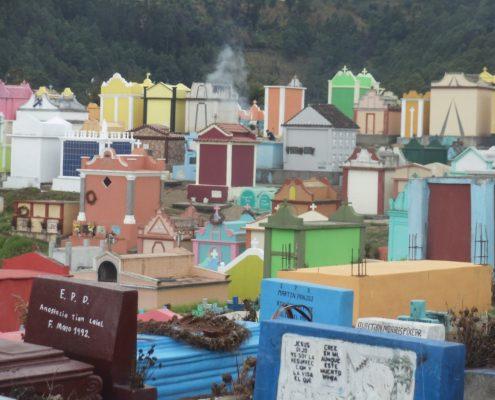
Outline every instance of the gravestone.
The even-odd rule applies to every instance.
[[[262,321],[258,354],[264,354],[257,361],[254,400],[314,400],[347,399],[414,400],[463,400],[465,350],[463,345],[440,341],[433,341],[403,336],[394,336],[369,332],[352,328],[296,321],[280,320],[276,321]]]
[[[93,374],[93,366],[82,362],[70,359],[64,355],[63,351],[44,346],[8,340],[0,339],[0,398],[3,398],[1,394],[11,394],[14,389],[24,390],[32,390],[39,394],[56,396],[60,395],[65,399],[101,400],[100,392],[102,388],[102,381],[100,377]]]
[[[305,305],[311,310],[314,322],[352,327],[353,315],[353,290],[318,285],[304,282],[293,281],[275,278],[268,278],[262,280],[260,300],[260,321],[272,319],[272,318],[281,305]],[[295,315],[296,319],[300,319],[296,313]]]
[[[425,339],[436,340],[445,340],[445,328],[443,324],[417,322],[415,321],[406,321],[382,318],[359,318],[356,323],[356,329],[365,329],[372,332],[396,334],[406,336],[411,336]]]
[[[25,342],[53,347],[62,350],[71,358],[85,362],[95,366],[95,373],[102,377],[104,385],[103,391],[105,398],[111,398],[113,384],[127,384],[136,355],[137,321],[137,291],[107,283],[98,283],[59,277],[42,277],[34,279],[29,304],[29,311],[26,324]]]

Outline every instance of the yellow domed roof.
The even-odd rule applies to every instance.
[[[480,79],[481,79],[485,82],[493,84],[495,80],[493,75],[489,73],[487,67],[484,67],[482,72],[479,75]]]
[[[66,87],[62,93],[62,96],[65,97],[72,97],[74,94],[71,89],[67,87],[67,89]]]
[[[41,96],[48,93],[48,90],[46,86],[40,86],[38,90],[36,92],[36,96]]]

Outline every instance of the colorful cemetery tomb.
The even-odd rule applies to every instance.
[[[60,139],[72,131],[80,128],[88,115],[85,109],[78,101],[70,89],[65,89],[62,95],[44,88],[40,88],[35,95],[30,98],[28,102],[19,108],[17,112],[17,118],[13,125],[13,130],[11,138],[11,174],[3,186],[9,188],[39,187],[44,183],[51,183],[54,178],[58,176],[61,160]]]
[[[185,132],[198,132],[202,131],[209,126],[216,123],[233,124],[238,123],[239,119],[238,112],[239,112],[238,95],[231,85],[221,83],[199,82],[193,82],[190,91],[186,96],[186,113]]]
[[[495,249],[488,244],[493,242],[495,229],[493,219],[495,183],[493,178],[453,177],[414,179],[410,180],[405,191],[407,200],[401,206],[399,201],[397,207],[403,210],[399,221],[393,221],[393,213],[391,219],[390,230],[399,224],[403,227],[395,234],[401,233],[400,239],[396,240],[393,251],[389,253],[389,260],[403,259],[405,254],[407,258],[414,260],[419,259],[459,261],[494,265]]]
[[[272,210],[274,211],[285,201],[292,206],[296,214],[301,214],[311,210],[318,209],[318,212],[329,217],[338,209],[341,203],[339,193],[330,183],[326,178],[313,177],[306,180],[302,180],[297,178],[287,179],[274,196],[272,202]]]
[[[379,84],[365,68],[364,70],[356,76],[345,66],[341,70],[336,73],[332,79],[328,81],[328,104],[331,104],[338,108],[344,115],[351,119],[354,117],[354,107],[358,102],[361,96],[365,94],[372,89],[379,90]]]
[[[184,165],[172,165],[172,176],[173,180],[196,181],[196,165],[197,157],[196,153],[197,149],[197,145],[195,141],[197,138],[197,133],[190,133],[184,136],[185,141],[183,145],[184,159]]]
[[[229,280],[229,287],[228,296],[232,299],[236,297],[241,300],[249,300],[254,301],[259,298],[261,283],[263,276],[264,257],[262,248],[253,247],[248,248],[224,266],[220,266],[218,271],[227,275]]]
[[[267,133],[269,132],[275,137],[281,137],[283,133],[282,130],[282,125],[302,110],[305,104],[305,93],[306,89],[295,75],[287,86],[265,86],[264,103],[265,112],[264,117],[264,126],[266,136],[271,136]]]
[[[109,251],[94,257],[92,269],[75,271],[74,276],[79,279],[94,282],[115,282],[138,291],[138,306],[140,310],[155,310],[166,305],[171,305],[175,306],[201,302],[205,297],[220,302],[226,302],[228,298],[228,292],[229,282],[225,274],[208,269],[195,266],[193,253],[183,248],[174,248],[165,253],[154,254],[144,253],[120,255]]]
[[[434,138],[430,140],[428,145],[423,145],[413,137],[402,149],[402,151],[407,160],[412,163],[416,163],[424,165],[436,162],[444,164],[447,164],[448,160],[448,148],[442,145],[438,139]]]
[[[484,82],[493,86],[495,85],[495,76],[490,73],[486,67],[484,67],[482,72],[479,75],[480,79]],[[492,97],[491,118],[491,126],[490,133],[491,133],[495,132],[495,100],[494,102],[495,96],[495,92],[492,92]]]
[[[152,82],[147,78],[143,83],[127,82],[119,73],[115,73],[109,80],[103,82],[101,86],[100,101],[100,121],[106,121],[120,126],[124,130],[130,130],[136,127],[143,125],[143,106],[144,86],[151,86]]]
[[[493,165],[495,158],[495,146],[493,146],[488,149],[484,150],[471,146],[467,148],[454,158],[451,162],[452,174],[459,175],[492,174],[495,172]]]
[[[100,108],[97,104],[93,103],[89,103],[87,107],[88,115],[88,119],[84,122],[82,126],[81,131],[100,132],[104,130],[108,132],[124,132],[124,127],[118,123],[110,122],[105,120],[100,121]]]
[[[72,222],[77,217],[79,209],[79,204],[77,201],[47,200],[22,200],[14,202],[13,206],[14,210],[12,222],[12,227],[16,234],[47,241],[52,241],[64,236],[70,235],[72,231]]]
[[[368,215],[383,215],[388,208],[388,200],[392,195],[393,190],[391,178],[397,165],[394,161],[387,163],[385,159],[379,157],[375,150],[356,147],[353,153],[343,165],[343,184],[342,191],[344,200],[352,204],[357,213]]]
[[[327,265],[337,265],[353,261],[360,261],[363,253],[364,227],[362,217],[356,215],[350,206],[343,206],[327,221],[305,222],[301,217],[297,217],[289,205],[284,202],[273,215],[269,217],[267,223],[261,224],[265,229],[264,256],[264,278],[276,277],[278,271],[299,268],[317,267]]]
[[[53,179],[52,190],[72,192],[80,192],[80,184],[79,169],[81,166],[81,157],[87,157],[92,158],[97,155],[102,153],[106,148],[111,147],[115,150],[116,154],[131,154],[134,147],[139,146],[139,142],[130,132],[109,132],[106,121],[102,123],[101,131],[92,132],[82,131],[68,131],[60,140],[60,149],[61,159],[59,173],[57,177]]]
[[[185,126],[186,114],[186,98],[191,90],[185,85],[181,83],[174,85],[161,82],[150,85],[148,73],[144,84],[143,99],[144,106],[143,115],[143,124],[153,126],[157,125],[166,127],[172,132],[178,132],[182,133],[186,132]]]
[[[244,228],[246,232],[246,248],[255,248],[264,249],[265,237],[265,227],[262,225],[268,221],[269,216],[270,215],[266,214],[261,216],[252,222],[247,224]],[[328,217],[314,210],[316,206],[312,205],[311,210],[298,215],[298,217],[303,219],[304,222],[328,221]],[[294,211],[294,208],[291,204],[291,206]]]
[[[342,398],[349,399],[456,400],[463,400],[465,351],[464,345],[453,343],[377,333],[345,327],[322,324],[308,324],[303,321],[262,321],[258,353],[266,356],[258,358],[256,373],[254,400],[276,400],[333,399]]]
[[[354,290],[354,322],[359,318],[370,317],[395,318],[400,315],[408,314],[411,299],[418,298],[425,299],[432,308],[439,311],[458,310],[475,307],[482,313],[491,309],[491,268],[464,262],[420,260],[414,261],[374,262],[367,263],[364,270],[364,274],[356,275],[357,266],[347,265],[332,266],[316,268],[304,268],[293,271],[278,271],[277,277],[284,279],[350,289]],[[403,285],[406,278],[408,285]]]
[[[162,158],[166,160],[167,169],[171,171],[173,165],[184,163],[184,140],[185,136],[180,134],[171,133],[167,127],[163,125],[144,125],[130,131],[133,135],[135,139],[139,140],[142,144],[144,149],[154,158]]]
[[[69,268],[59,263],[40,253],[27,253],[22,255],[3,260],[0,269],[0,308],[2,311],[2,318],[0,318],[0,332],[7,332],[18,331],[23,323],[20,306],[21,303],[28,303],[30,295],[32,284],[35,277],[50,275],[69,276],[70,273]]]
[[[95,366],[95,373],[103,379],[103,394],[105,399],[116,398],[115,385],[129,385],[132,369],[136,355],[138,295],[137,291],[118,285],[109,285],[90,283],[70,278],[43,277],[34,280],[29,303],[30,307],[26,323],[25,342],[38,345],[49,346],[64,351],[69,357]]]
[[[361,96],[357,104],[354,108],[354,121],[359,127],[359,133],[363,134],[380,135],[394,135],[398,136],[400,132],[401,110],[399,100],[392,92],[388,91],[381,93],[372,88],[369,92]]]
[[[311,318],[311,322],[333,325],[352,327],[353,301],[353,294],[352,290],[336,288],[303,282],[299,283],[289,280],[274,278],[262,279],[261,286],[260,309],[260,321],[275,319],[274,315],[277,313],[281,319],[287,316],[282,312],[280,312],[281,308],[288,306],[304,306],[303,311],[307,312]],[[296,312],[293,312],[294,319],[303,320],[305,319]]]
[[[492,106],[492,99],[495,93],[495,86],[486,82],[478,74],[446,73],[441,80],[431,83],[430,135],[443,136],[466,137],[485,136],[491,134]]]
[[[450,172],[451,168],[447,165],[439,163],[432,163],[424,165],[414,163],[410,163],[396,168],[394,173],[392,175],[393,195],[394,199],[399,193],[403,191],[407,183],[410,178],[420,178],[436,176],[441,177],[446,175]]]
[[[340,165],[349,157],[356,145],[356,137],[359,128],[351,119],[347,117],[333,105],[323,104],[317,104],[307,107],[283,124],[284,130],[284,150],[283,154],[284,170],[303,171],[319,171],[336,172],[340,171]]]
[[[248,357],[256,357],[258,348],[259,336],[259,324],[251,322],[241,322],[250,331],[251,335],[235,352],[221,352],[204,350],[164,336],[138,335],[138,348],[146,352],[154,345],[155,350],[153,356],[157,357],[157,362],[162,364],[162,368],[155,370],[152,378],[147,383],[157,387],[159,399],[176,400],[188,398],[210,398],[212,383],[221,384],[223,375],[230,374],[234,380],[238,377],[239,369]]]
[[[207,224],[196,232],[195,239],[192,239],[195,259],[195,264],[207,269],[217,270],[222,263],[226,265],[245,250],[245,233],[242,228],[248,223],[254,220],[252,214],[246,211],[242,214],[239,220],[233,221],[225,221],[219,207],[215,206],[215,211]]]
[[[239,124],[215,124],[208,127],[198,134],[197,145],[197,163],[196,184],[187,185],[187,198],[200,202],[225,202],[233,197],[232,188],[247,187],[254,187],[256,183],[256,137],[250,130]]]
[[[184,241],[190,241],[192,237],[193,232],[190,227],[185,231],[177,227],[175,223],[170,216],[166,214],[163,210],[158,209],[155,214],[145,226],[144,228],[138,228],[138,240],[137,247],[139,253],[165,253],[169,250],[176,247],[180,247]]]
[[[163,160],[156,160],[146,154],[145,150],[141,148],[134,149],[131,155],[117,155],[113,148],[106,148],[101,155],[96,155],[91,159],[85,156],[81,157],[80,182],[80,209],[77,219],[74,223],[71,241],[76,245],[80,245],[86,239],[93,245],[99,246],[99,241],[108,238],[106,234],[111,234],[114,241],[112,249],[118,253],[126,253],[137,246],[137,240],[138,226],[144,226],[155,214],[160,207],[164,181],[168,179],[168,174],[165,170],[165,164]]]
[[[257,135],[263,134],[264,130],[264,112],[259,107],[256,100],[253,100],[251,107],[247,110],[239,110],[239,122],[251,130],[255,131]]]
[[[25,81],[18,85],[11,85],[7,84],[0,79],[0,114],[3,114],[5,119],[8,121],[16,120],[16,113],[18,109],[30,99],[33,94],[33,92],[29,84]]]
[[[253,212],[258,213],[266,213],[271,211],[272,207],[272,200],[274,196],[278,189],[273,187],[256,187],[244,188],[240,193],[236,200],[237,204],[244,207],[249,207]]]
[[[436,323],[428,323],[413,321],[404,321],[396,319],[378,318],[358,318],[356,325],[356,329],[364,329],[372,332],[383,333],[390,333],[405,336],[409,336],[426,339],[435,340],[445,340],[445,329],[444,325]]]
[[[75,130],[81,129],[82,125],[88,118],[88,113],[86,109],[77,99],[75,95],[70,88],[65,88],[62,93],[59,93],[52,88],[47,88],[42,86],[32,95],[28,101],[18,108],[16,120],[23,119],[28,116],[33,117],[42,122],[48,121],[56,116],[71,123]],[[15,124],[14,125],[14,133],[16,133]]]
[[[400,132],[402,138],[411,138],[415,137],[419,138],[425,135],[429,135],[430,115],[430,92],[423,94],[414,91],[410,91],[404,94],[401,100],[401,115]]]

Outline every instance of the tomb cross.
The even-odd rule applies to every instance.
[[[316,210],[317,206],[315,203],[312,203],[310,207],[311,210],[314,211]]]
[[[344,67],[342,69],[343,72],[347,72],[348,70],[346,65],[344,65]]]

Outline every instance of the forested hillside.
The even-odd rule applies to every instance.
[[[295,72],[308,88],[309,101],[325,101],[328,78],[345,64],[358,73],[364,65],[384,86],[400,94],[409,88],[426,89],[431,80],[440,78],[444,71],[479,72],[484,65],[495,71],[495,1],[487,0],[220,0],[0,0],[0,78],[12,83],[27,79],[34,86],[50,84],[59,89],[70,85],[82,101],[95,98],[102,80],[119,70],[127,79],[142,80],[146,72],[151,72],[154,80],[189,83],[202,79],[215,68],[215,60],[224,46],[229,45],[246,58],[247,82],[236,82],[247,97],[261,97],[263,84],[287,83]]]

